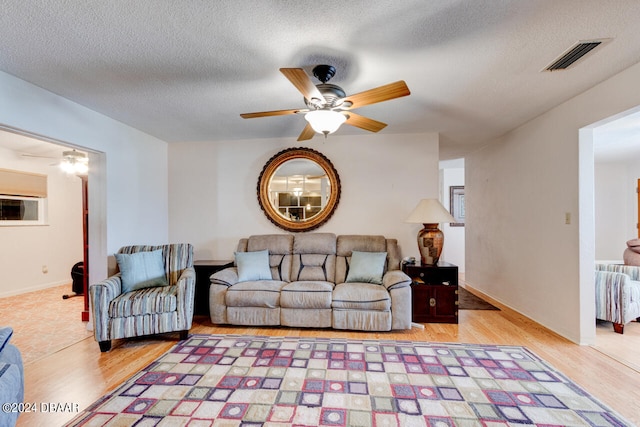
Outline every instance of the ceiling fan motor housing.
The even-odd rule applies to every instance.
[[[326,103],[319,106],[311,101],[305,98],[305,102],[307,106],[311,109],[324,108],[332,108],[338,106],[338,101],[346,96],[346,94],[342,88],[333,84],[324,83],[316,85],[316,86],[325,99]]]

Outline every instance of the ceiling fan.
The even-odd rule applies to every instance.
[[[348,96],[342,88],[336,85],[327,83],[335,74],[336,68],[330,65],[319,65],[313,68],[313,75],[322,82],[316,86],[302,68],[279,68],[285,77],[303,94],[307,108],[248,113],[240,115],[246,119],[251,118],[275,116],[294,114],[303,114],[308,122],[297,140],[301,141],[311,139],[316,133],[327,135],[334,132],[344,123],[372,132],[377,132],[387,126],[386,124],[352,112],[353,109],[409,95],[410,91],[404,81],[399,81]]]
[[[59,166],[64,171],[68,173],[78,173],[83,174],[88,171],[88,158],[86,154],[73,149],[73,150],[62,151],[62,158],[60,162],[50,164],[53,166]],[[20,155],[24,157],[40,158],[57,159],[57,157],[24,153]]]

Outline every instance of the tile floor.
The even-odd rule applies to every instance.
[[[87,330],[87,322],[81,322],[81,314],[84,304],[83,297],[79,296],[63,300],[61,295],[71,293],[71,284],[69,284],[0,299],[0,326],[10,326],[15,331],[10,341],[20,349],[25,366],[30,363],[86,338],[92,337],[92,331]]]

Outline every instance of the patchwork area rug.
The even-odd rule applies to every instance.
[[[370,340],[359,340],[227,335],[195,335],[173,348],[110,394],[100,399],[67,425],[72,426],[428,426],[496,426],[519,425],[558,426],[629,426],[622,418],[523,347]]]

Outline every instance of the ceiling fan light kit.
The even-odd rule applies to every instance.
[[[243,119],[293,114],[304,114],[308,123],[298,137],[298,141],[311,139],[316,132],[326,136],[337,131],[343,123],[372,132],[377,132],[384,128],[387,124],[353,113],[347,113],[348,110],[409,95],[410,91],[404,81],[400,81],[375,88],[350,96],[339,86],[327,83],[335,74],[336,68],[330,65],[319,65],[313,68],[313,75],[322,82],[316,86],[302,68],[281,68],[280,70],[291,83],[303,94],[307,108],[303,109],[280,110],[240,114]]]
[[[71,174],[86,174],[88,171],[88,159],[86,155],[75,150],[69,151],[63,151],[63,158],[60,164],[60,168],[65,172]]]
[[[317,133],[326,135],[333,133],[338,130],[341,125],[348,119],[344,114],[331,110],[323,109],[321,110],[315,110],[305,114],[305,119]]]

